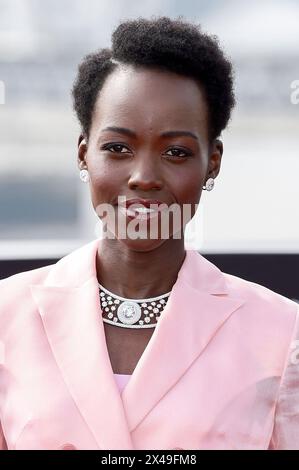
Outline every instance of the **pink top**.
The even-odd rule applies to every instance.
[[[129,380],[131,376],[130,374],[116,374],[115,372],[114,376],[120,392],[121,393],[125,387]]]

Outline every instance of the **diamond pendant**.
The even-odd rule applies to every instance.
[[[140,319],[141,315],[141,309],[139,305],[135,302],[129,301],[125,301],[120,304],[120,305],[117,310],[117,316],[120,321],[125,324],[131,325],[135,323]]]

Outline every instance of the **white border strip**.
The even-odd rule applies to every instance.
[[[32,240],[22,240],[0,241],[0,260],[11,260],[34,259],[45,259],[60,258],[79,248],[93,239],[56,239],[46,240],[42,239]],[[299,254],[299,244],[297,240],[292,243],[288,240],[282,241],[279,243],[270,242],[268,243],[249,240],[246,244],[243,239],[241,243],[227,243],[218,248],[216,244],[206,244],[201,247],[186,243],[185,244],[186,249],[194,249],[203,254],[280,254]]]
[[[89,242],[89,240],[76,239],[66,240],[56,239],[46,240],[24,240],[4,241],[0,241],[0,260],[10,260],[33,259],[43,259],[60,258]]]

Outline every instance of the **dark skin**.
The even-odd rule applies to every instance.
[[[107,78],[95,104],[88,140],[81,134],[78,143],[78,169],[88,169],[92,203],[95,210],[102,203],[116,204],[119,194],[129,198],[159,199],[167,204],[191,204],[193,217],[201,197],[202,187],[209,177],[216,178],[220,170],[223,148],[221,140],[208,141],[208,109],[202,89],[195,80],[172,73],[154,69],[138,68],[131,66],[118,66]],[[96,262],[98,281],[110,291],[125,298],[149,298],[168,292],[172,289],[186,254],[182,227],[181,238],[174,239],[171,233],[169,239],[118,239],[117,234],[113,239],[103,238]],[[109,354],[114,373],[132,373],[153,332],[154,328],[140,329],[120,328],[104,323]],[[172,130],[182,130],[194,133],[197,139],[188,136],[163,136],[159,134]],[[137,136],[129,136],[119,132],[102,130],[109,126],[131,129]],[[109,150],[102,147],[107,143],[116,145]]]

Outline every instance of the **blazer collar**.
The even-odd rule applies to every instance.
[[[230,297],[223,273],[196,251],[188,250],[165,308],[151,337],[128,383],[121,395],[116,384],[106,344],[100,304],[96,267],[97,250],[100,256],[100,239],[96,239],[64,257],[53,266],[42,284],[31,284],[30,289],[43,323],[53,355],[71,395],[91,431],[100,449],[134,449],[132,433],[147,415],[177,382],[202,352],[230,315],[246,302],[243,298]]]

